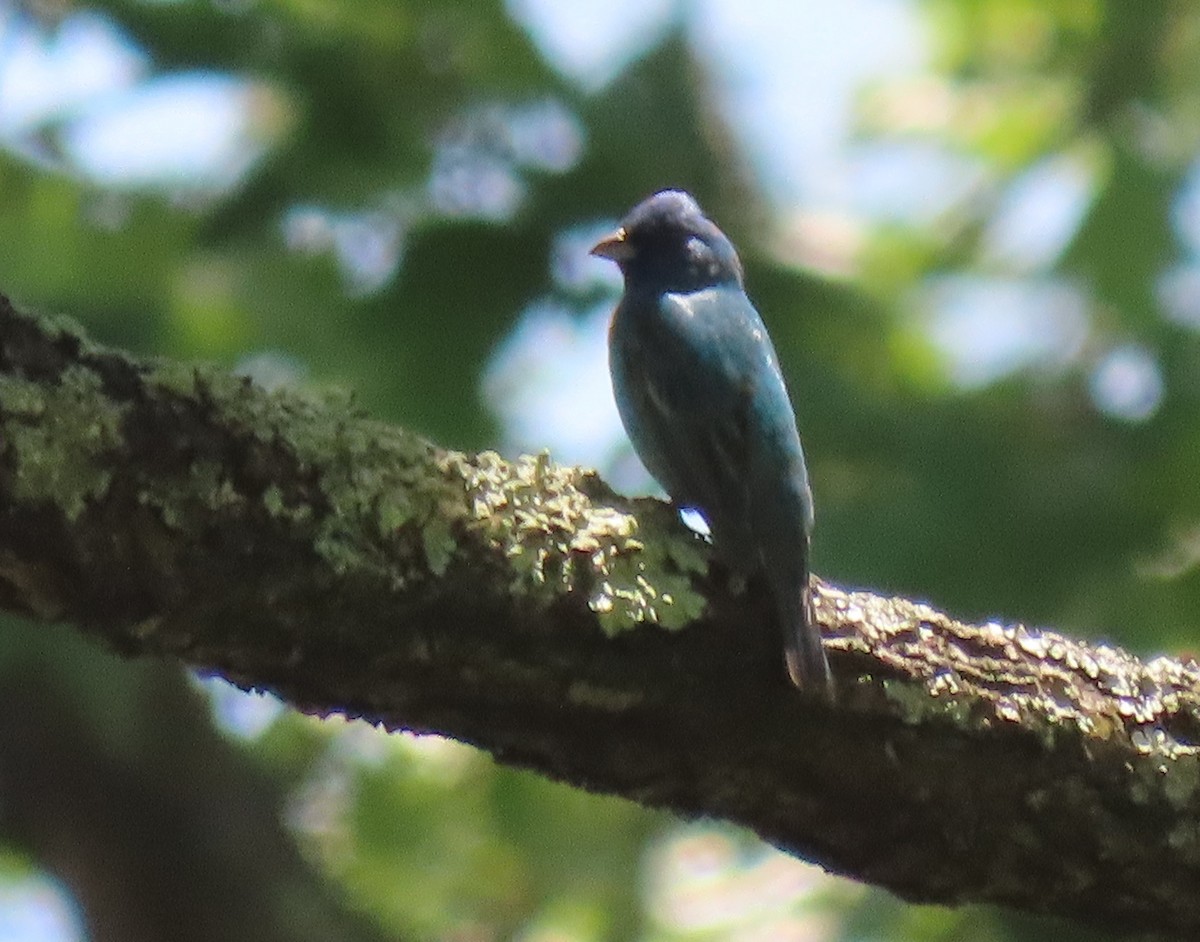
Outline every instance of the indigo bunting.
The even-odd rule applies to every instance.
[[[616,262],[624,277],[624,293],[615,311],[609,333],[610,374],[620,417],[640,459],[677,505],[698,511],[708,524],[718,556],[736,573],[764,573],[783,630],[786,667],[795,686],[831,696],[832,680],[812,610],[808,560],[813,514],[811,492],[797,427],[776,354],[763,323],[744,290],[742,267],[734,246],[686,192],[664,190],[631,209],[615,233],[596,244],[591,253]]]

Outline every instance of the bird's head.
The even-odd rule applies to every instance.
[[[669,291],[690,291],[727,283],[741,284],[742,268],[734,246],[715,224],[708,219],[693,198],[685,192],[669,190],[657,193],[635,206],[624,219],[616,231],[601,241],[591,250],[591,254],[613,260],[621,269],[627,286]]]

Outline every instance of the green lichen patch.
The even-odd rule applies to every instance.
[[[685,540],[661,538],[648,544],[640,538],[637,516],[610,506],[597,505],[581,488],[586,472],[553,464],[546,454],[523,457],[512,463],[489,451],[469,459],[461,455],[447,456],[447,469],[466,478],[469,517],[507,557],[514,575],[510,591],[549,602],[562,592],[582,593],[606,633],[613,636],[639,624],[652,623],[676,630],[703,614],[704,601],[692,586],[692,579],[707,570],[707,558],[702,548]]]
[[[173,393],[184,398],[190,398],[195,392],[199,373],[202,368],[192,363],[171,361],[164,361],[155,365],[153,370],[146,377],[146,386]]]
[[[112,478],[104,457],[121,444],[121,422],[124,409],[104,395],[100,378],[90,370],[74,364],[63,371],[57,385],[36,384],[9,376],[0,377],[0,410],[10,416],[6,446],[14,466],[13,493],[17,500],[54,504],[70,521],[78,518],[89,501],[105,495]]]
[[[415,436],[367,419],[355,410],[349,394],[336,390],[324,392],[289,388],[266,390],[246,377],[230,376],[203,366],[166,364],[152,372],[146,381],[155,388],[190,399],[210,402],[225,424],[263,446],[263,456],[283,462],[278,470],[306,483],[304,487],[286,489],[273,482],[261,496],[262,507],[272,518],[295,525],[314,525],[313,549],[338,572],[373,571],[398,580],[392,552],[394,537],[405,526],[428,516],[430,503],[421,492],[421,480],[431,477],[444,488],[437,475],[429,475],[429,446]],[[210,491],[215,501],[221,497],[219,489]],[[312,472],[318,473],[314,480],[304,480]]]
[[[921,686],[910,682],[889,679],[883,679],[882,686],[884,695],[896,710],[902,721],[910,725],[920,725],[931,719],[944,719],[957,726],[965,725],[970,719],[970,702],[956,693],[948,677],[938,684],[938,694],[931,697]]]
[[[201,367],[164,367],[153,372],[147,382],[168,393],[211,403],[229,427],[242,428],[273,455],[288,454],[299,477],[315,471],[315,487],[300,492],[271,486],[261,496],[262,507],[275,519],[313,523],[313,549],[338,572],[375,571],[403,585],[413,570],[397,565],[398,534],[419,534],[428,571],[443,576],[459,553],[463,532],[481,533],[506,557],[512,573],[511,593],[551,605],[565,592],[582,595],[606,632],[613,635],[645,622],[678,629],[703,614],[704,600],[692,587],[694,579],[708,570],[707,546],[682,534],[642,541],[637,515],[588,496],[586,484],[596,480],[583,472],[554,465],[545,454],[508,463],[492,452],[473,457],[439,452],[419,438],[357,415],[344,395],[332,403],[319,394],[288,389],[267,392],[244,378],[228,377]]]
[[[155,477],[142,481],[138,495],[139,504],[155,510],[162,523],[171,530],[196,535],[209,525],[208,511],[236,507],[242,500],[225,475],[225,469],[215,462],[201,460],[194,463],[187,478],[183,482],[171,477]]]
[[[397,534],[408,527],[426,522],[444,487],[437,475],[430,475],[429,448],[420,438],[365,420],[348,421],[328,414],[318,422],[306,422],[300,440],[291,440],[302,463],[323,467],[319,483],[321,495],[331,512],[322,516],[315,545],[318,552],[339,570],[365,565],[376,570],[392,570],[390,549]]]

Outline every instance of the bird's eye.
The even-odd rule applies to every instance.
[[[687,241],[685,248],[686,253],[690,262],[699,265],[703,265],[707,260],[710,254],[708,246],[698,237],[692,236]]]
[[[695,271],[704,273],[710,277],[714,277],[717,273],[719,266],[711,247],[698,237],[693,236],[688,239],[685,248],[689,263]]]

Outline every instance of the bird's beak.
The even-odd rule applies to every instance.
[[[620,264],[632,258],[632,249],[627,239],[627,234],[624,227],[620,227],[611,234],[600,241],[590,250],[590,255],[609,259]]]

